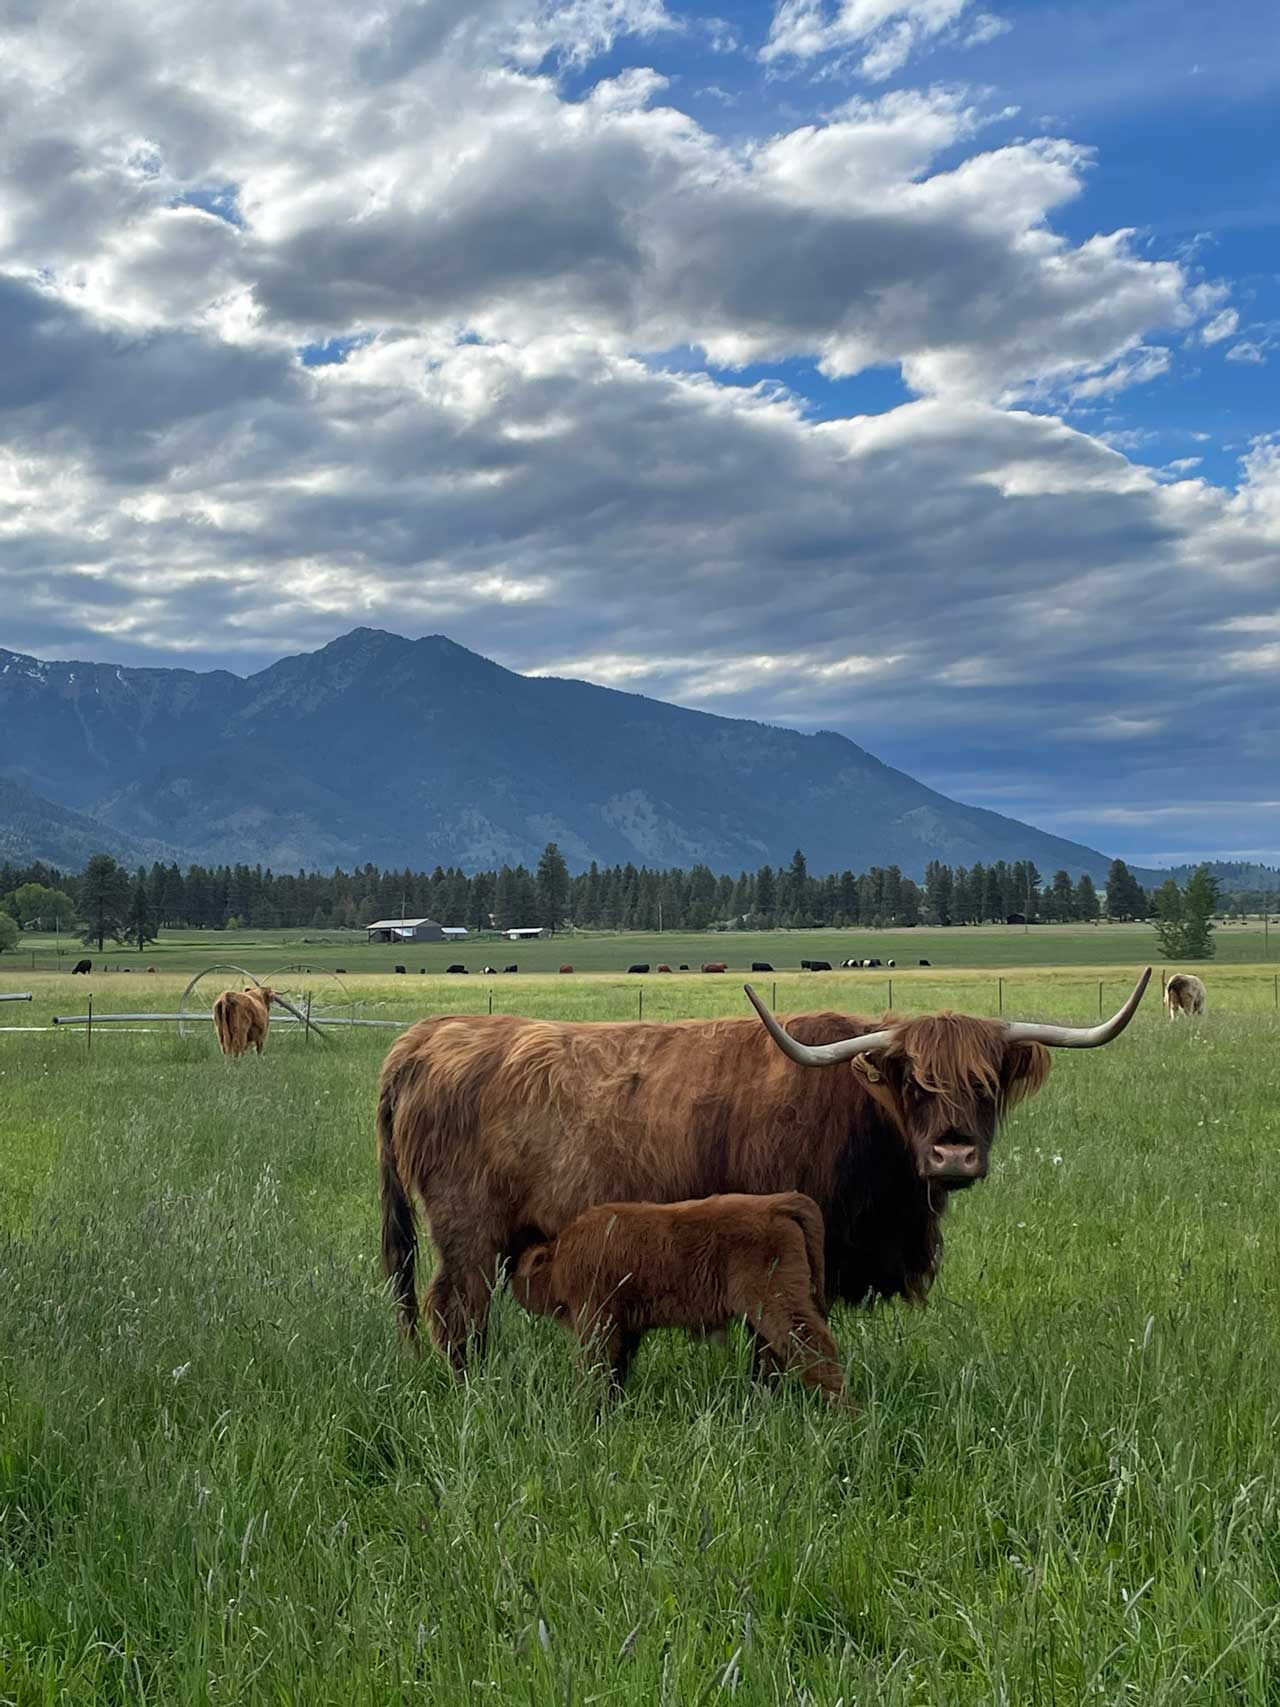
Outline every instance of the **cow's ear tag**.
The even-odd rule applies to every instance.
[[[867,1078],[870,1083],[880,1083],[884,1075],[871,1063],[869,1056],[860,1056],[855,1058],[854,1064]]]

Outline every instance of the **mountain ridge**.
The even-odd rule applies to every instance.
[[[1109,860],[1096,850],[939,794],[832,730],[805,733],[753,720],[729,718],[566,677],[519,675],[439,634],[414,639],[359,626],[313,652],[288,655],[250,675],[38,659],[0,649],[0,774],[58,810],[78,813],[124,841],[164,846],[200,863],[247,860],[286,869],[342,864],[485,866],[535,861],[546,841],[557,840],[570,863],[707,864],[723,871],[783,862],[801,845],[814,872],[893,864],[918,877],[930,858],[965,864],[1005,857],[1104,878]]]

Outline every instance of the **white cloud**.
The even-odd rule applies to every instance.
[[[958,38],[964,46],[982,45],[1009,27],[1005,21],[986,11],[967,17],[973,0],[834,0],[778,0],[761,57],[767,64],[790,60],[805,62],[827,55],[851,53],[857,58],[859,72],[871,81],[882,81],[902,69],[912,57],[941,38]],[[963,17],[968,27],[961,33],[957,30]]]
[[[1239,325],[1239,316],[1236,309],[1229,307],[1222,310],[1203,326],[1201,336],[1204,343],[1210,345],[1220,342],[1235,334]]]
[[[41,10],[41,33],[14,31],[9,59],[29,72],[10,87],[6,255],[12,268],[45,267],[59,292],[130,326],[205,323],[225,337],[311,341],[392,326],[522,339],[569,326],[624,348],[653,352],[691,344],[726,365],[797,356],[816,359],[833,375],[898,362],[916,389],[1010,396],[1077,378],[1100,394],[1150,377],[1155,355],[1130,355],[1153,331],[1189,326],[1211,307],[1179,264],[1142,259],[1124,231],[1072,245],[1048,228],[1053,209],[1079,194],[1089,155],[1069,142],[1041,138],[976,152],[938,169],[939,154],[974,143],[983,115],[948,91],[906,92],[848,105],[827,121],[732,149],[662,99],[664,79],[634,67],[568,102],[551,79],[517,72],[549,51],[580,61],[625,31],[649,35],[670,25],[669,14],[648,0],[586,0],[563,8],[499,0],[395,6],[354,20],[331,4],[312,9],[306,31],[290,33],[291,9],[280,0],[243,32],[230,9],[211,27],[188,0],[114,6],[109,28],[56,1]],[[860,0],[840,13],[850,29],[896,26],[903,8]],[[908,7],[912,27],[941,27],[959,0]]]
[[[1046,413],[1056,403],[1095,404],[1168,370],[1163,332],[1221,320],[1222,298],[1118,231],[1075,243],[1053,231],[1053,212],[1080,191],[1091,156],[1065,139],[981,147],[983,113],[952,91],[899,91],[731,145],[677,109],[679,86],[633,64],[568,100],[553,67],[679,25],[657,4],[445,0],[373,10],[267,4],[197,10],[190,0],[123,1],[105,12],[48,0],[34,29],[11,12],[0,98],[0,520],[8,643],[47,653],[263,657],[321,642],[357,620],[413,631],[438,626],[517,667],[555,667],[729,712],[856,728],[937,754],[938,731],[990,730],[1007,765],[1009,729],[1039,755],[1061,752],[1063,730],[1087,730],[1120,769],[1126,743],[1228,741],[1253,764],[1274,750],[1276,716],[1260,704],[1280,548],[1280,447],[1266,438],[1249,448],[1238,493],[1132,465],[1124,427],[1104,442]],[[724,384],[698,367],[689,345],[725,364],[804,358],[833,376],[896,364],[919,399],[883,413],[817,421],[782,387]],[[983,28],[976,12],[890,5],[809,9],[820,25],[860,18],[862,54],[899,25]],[[332,359],[306,368],[300,346]]]
[[[1124,741],[1139,740],[1159,733],[1165,726],[1165,720],[1160,717],[1124,715],[1108,713],[1088,719],[1071,732],[1075,735],[1102,741]]]

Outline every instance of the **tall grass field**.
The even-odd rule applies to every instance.
[[[32,1003],[0,1003],[0,1050],[0,1703],[575,1704],[928,1707],[1275,1703],[1280,1697],[1280,1233],[1280,1025],[1271,966],[1210,966],[1206,1019],[1169,1024],[1153,989],[1124,1037],[1095,1053],[1057,1052],[1049,1087],[1005,1125],[987,1182],[954,1202],[941,1278],[927,1307],[832,1316],[860,1413],[833,1410],[793,1383],[774,1393],[751,1383],[747,1351],[652,1335],[623,1400],[609,1409],[560,1330],[499,1298],[489,1355],[460,1386],[436,1358],[400,1352],[379,1271],[373,1108],[378,1067],[394,1030],[332,1028],[320,1042],[276,1025],[264,1056],[224,1062],[209,1027],[50,1028],[52,1016],[174,1010],[192,968],[244,957],[221,944],[172,971],[70,978],[0,963],[0,990],[32,990]],[[349,973],[292,974],[284,989],[323,1010],[402,1020],[445,1009],[604,1018],[656,1017],[742,1011],[741,977],[593,977],[425,978]],[[895,1003],[1084,1022],[1119,1005],[1149,951],[1051,972],[937,967],[898,977]],[[778,973],[777,1005],[879,1012],[888,994],[883,975]],[[258,943],[260,970],[301,954]]]

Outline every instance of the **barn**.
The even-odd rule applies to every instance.
[[[413,942],[443,942],[450,939],[450,933],[436,921],[428,918],[407,919],[401,918],[375,921],[366,926],[368,943],[391,944]]]

